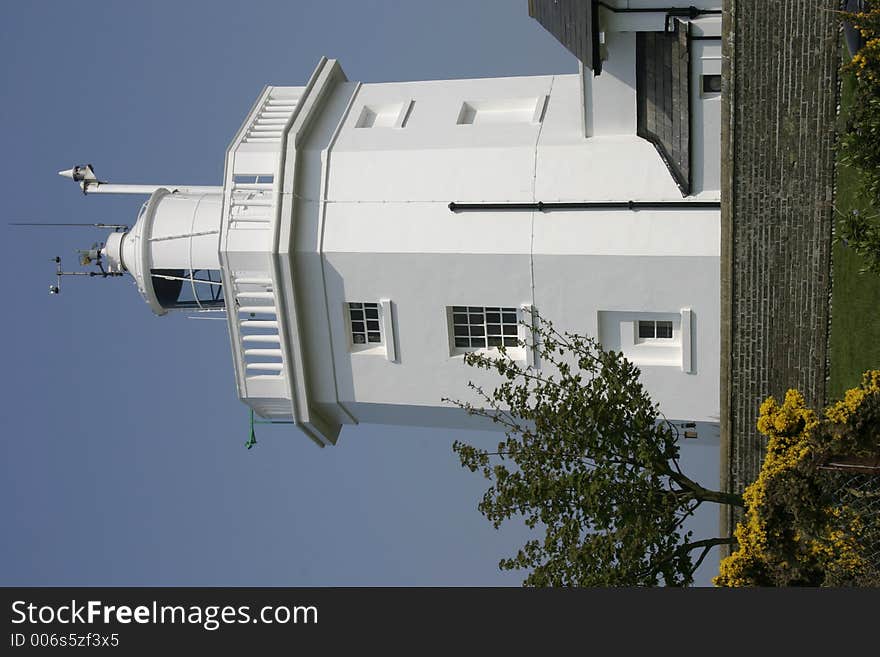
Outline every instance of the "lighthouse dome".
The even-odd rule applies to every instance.
[[[222,195],[218,193],[194,193],[172,192],[165,188],[154,191],[142,208],[132,229],[124,233],[114,233],[109,236],[104,247],[104,254],[111,267],[129,272],[135,280],[139,291],[154,313],[162,315],[173,309],[207,309],[224,307],[219,260],[219,241]]]

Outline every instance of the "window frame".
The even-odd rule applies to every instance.
[[[634,322],[634,344],[655,344],[665,346],[672,346],[676,344],[676,337],[675,324],[673,320],[643,319],[636,319]],[[658,337],[658,324],[669,324],[669,337]],[[651,324],[653,329],[653,335],[644,337],[641,334],[642,324]]]
[[[386,350],[386,331],[383,322],[383,304],[377,301],[345,301],[344,310],[349,351],[353,353],[375,352],[384,354]],[[355,331],[354,322],[363,322],[365,342],[361,343],[355,341],[355,334],[361,331]],[[379,332],[379,342],[369,342],[369,334]],[[368,321],[375,321],[377,326],[375,331],[369,329]],[[367,317],[367,310],[376,310],[376,318]],[[356,319],[352,317],[352,312],[363,312],[362,318]],[[361,308],[352,308],[353,305],[359,305]]]
[[[710,73],[702,72],[700,78],[700,82],[701,96],[708,97],[720,96],[722,92],[723,79],[721,73]],[[713,80],[717,79],[719,83],[718,90],[711,88],[711,83]]]
[[[456,304],[445,306],[446,315],[449,355],[453,357],[460,357],[467,353],[476,352],[490,354],[499,354],[499,345],[489,345],[489,337],[496,337],[507,339],[511,340],[512,344],[505,345],[508,355],[516,360],[522,360],[526,358],[525,348],[520,345],[520,341],[525,340],[524,329],[522,324],[523,314],[522,307],[517,305],[501,306],[473,306]],[[482,338],[483,346],[473,346],[472,342],[468,347],[458,346],[456,339],[465,337],[455,335],[456,327],[469,326],[468,341]],[[483,318],[482,324],[483,332],[482,336],[470,334],[470,327],[478,327],[478,323],[471,323],[470,316],[475,314],[482,314]],[[495,322],[490,323],[487,315],[495,313],[499,314],[498,332],[489,333],[489,326],[496,326]],[[456,322],[456,315],[468,314],[468,323]],[[505,314],[514,314],[515,322],[504,321]],[[515,333],[505,333],[504,329],[513,326]],[[463,313],[460,309],[467,309]]]

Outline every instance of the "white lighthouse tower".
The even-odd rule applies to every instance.
[[[719,226],[720,16],[671,16],[659,9],[631,15],[603,12],[599,65],[575,75],[367,84],[349,81],[337,61],[323,58],[304,87],[266,87],[229,145],[221,187],[111,185],[99,179],[89,165],[61,172],[77,181],[85,193],[149,193],[132,229],[111,234],[100,254],[108,272],[131,274],[151,311],[223,311],[227,321],[238,395],[259,417],[294,423],[319,445],[335,444],[342,426],[359,422],[432,426],[472,426],[474,419],[442,402],[443,397],[468,399],[467,380],[492,385],[491,375],[464,367],[463,353],[507,345],[514,357],[539,368],[516,340],[528,338],[520,321],[533,308],[565,330],[598,336],[604,347],[622,351],[641,368],[644,383],[669,419],[695,423],[701,433],[711,433],[719,415]],[[672,70],[661,58],[668,51],[677,56]]]

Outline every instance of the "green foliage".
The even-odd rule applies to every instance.
[[[841,239],[840,227],[835,230],[836,238],[832,253],[833,302],[831,306],[830,363],[830,378],[826,391],[828,398],[841,398],[849,387],[857,386],[864,371],[880,367],[880,322],[865,321],[867,317],[874,317],[880,304],[880,276],[865,275],[867,260]],[[836,187],[834,204],[838,223],[854,213],[867,217],[875,212],[862,190],[864,176],[860,171],[842,164],[838,158],[835,180]],[[849,118],[850,110],[853,106],[857,79],[854,73],[843,73],[841,81],[839,122],[842,130]],[[873,217],[874,222],[880,221],[880,217]]]
[[[874,8],[861,13],[843,13],[844,19],[851,21],[865,39],[864,45],[843,68],[844,73],[850,71],[855,74],[856,80],[854,95],[845,131],[840,140],[839,158],[841,163],[857,170],[862,174],[863,188],[861,192],[871,206],[880,207],[880,8]],[[880,220],[876,214],[854,213],[843,216],[838,223],[838,239],[861,255],[867,261],[864,270],[880,275]]]
[[[880,276],[880,217],[876,213],[870,214],[865,213],[855,209],[851,213],[839,215],[835,241],[850,249],[864,260],[864,266],[860,268],[860,273],[869,272]],[[880,183],[880,175],[877,182]]]
[[[491,393],[471,383],[483,404],[452,402],[473,414],[487,417],[504,427],[505,437],[493,452],[456,441],[453,447],[464,467],[481,474],[492,483],[477,507],[496,527],[509,518],[521,517],[530,528],[544,531],[543,538],[528,541],[513,557],[501,560],[500,568],[530,571],[523,584],[534,586],[686,585],[692,582],[694,572],[711,547],[733,539],[692,540],[692,534],[681,529],[684,522],[702,502],[742,504],[741,498],[703,488],[680,471],[676,428],[663,418],[639,381],[639,370],[620,353],[605,350],[592,338],[558,332],[535,312],[536,345],[520,344],[535,349],[541,368],[530,368],[511,358],[504,347],[497,354],[476,351],[465,356],[468,365],[497,373],[502,381]],[[699,549],[696,561],[690,555]]]

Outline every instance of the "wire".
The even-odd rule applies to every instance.
[[[34,226],[57,227],[67,226],[70,227],[81,227],[106,228],[120,229],[127,230],[129,226],[125,225],[96,223],[52,223],[30,222],[12,222],[7,225],[14,226]]]

